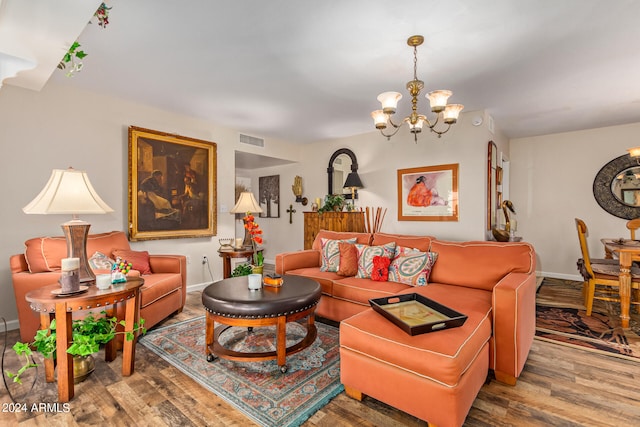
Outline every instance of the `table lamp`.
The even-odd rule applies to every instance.
[[[95,276],[88,264],[86,250],[87,235],[91,224],[78,218],[78,214],[103,214],[113,211],[98,195],[92,186],[86,173],[70,168],[66,170],[54,169],[49,180],[43,189],[23,210],[26,214],[72,214],[71,220],[61,224],[67,242],[67,258],[79,258],[79,272],[80,282],[90,282],[95,281]]]
[[[363,185],[361,181],[357,172],[350,172],[347,177],[343,186],[343,188],[347,188],[351,190],[351,196],[353,206],[355,206],[355,201],[357,190],[363,188]]]
[[[252,213],[261,213],[262,210],[258,203],[251,192],[242,192],[236,204],[230,211],[230,213],[239,213],[243,214],[248,215]],[[245,234],[243,244],[244,247],[251,246],[251,236],[246,226],[245,225]],[[246,219],[243,218],[244,223],[246,224]]]

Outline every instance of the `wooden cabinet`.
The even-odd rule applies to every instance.
[[[364,212],[325,212],[320,214],[317,212],[304,212],[304,249],[311,249],[314,239],[320,230],[359,232],[365,232]]]

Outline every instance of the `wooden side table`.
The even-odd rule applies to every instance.
[[[221,248],[218,250],[219,256],[223,258],[223,278],[227,278],[231,277],[232,270],[231,267],[231,258],[247,258],[252,257],[254,252],[252,246],[237,249],[233,248]],[[256,252],[261,252],[264,250],[260,247]]]
[[[124,283],[117,284],[106,290],[100,290],[94,285],[89,285],[87,292],[72,296],[64,297],[57,296],[52,292],[60,289],[60,285],[56,283],[27,293],[25,298],[29,302],[32,309],[40,314],[41,329],[48,329],[52,319],[56,318],[56,340],[58,395],[60,402],[68,402],[74,397],[73,356],[66,352],[72,341],[72,316],[73,312],[85,310],[107,311],[108,316],[113,316],[118,304],[125,303],[125,325],[124,330],[131,332],[139,319],[140,303],[140,287],[144,284],[144,280],[140,278],[133,278]],[[134,372],[136,333],[132,341],[123,340],[123,357],[122,376],[129,376]],[[52,357],[45,358],[45,373],[47,382],[53,382],[55,365]],[[105,350],[105,361],[113,361],[116,356],[116,344],[114,339],[107,344]]]

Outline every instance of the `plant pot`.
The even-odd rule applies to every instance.
[[[255,274],[263,274],[263,270],[264,266],[263,265],[259,266],[254,266],[256,265],[252,266],[252,273]]]
[[[74,383],[75,385],[83,381],[94,371],[95,367],[95,361],[92,355],[82,356],[77,355],[73,357]]]

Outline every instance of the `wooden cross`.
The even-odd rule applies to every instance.
[[[292,224],[292,214],[296,212],[295,208],[294,210],[291,203],[290,206],[288,210],[285,212],[289,213],[290,217],[290,224]]]

